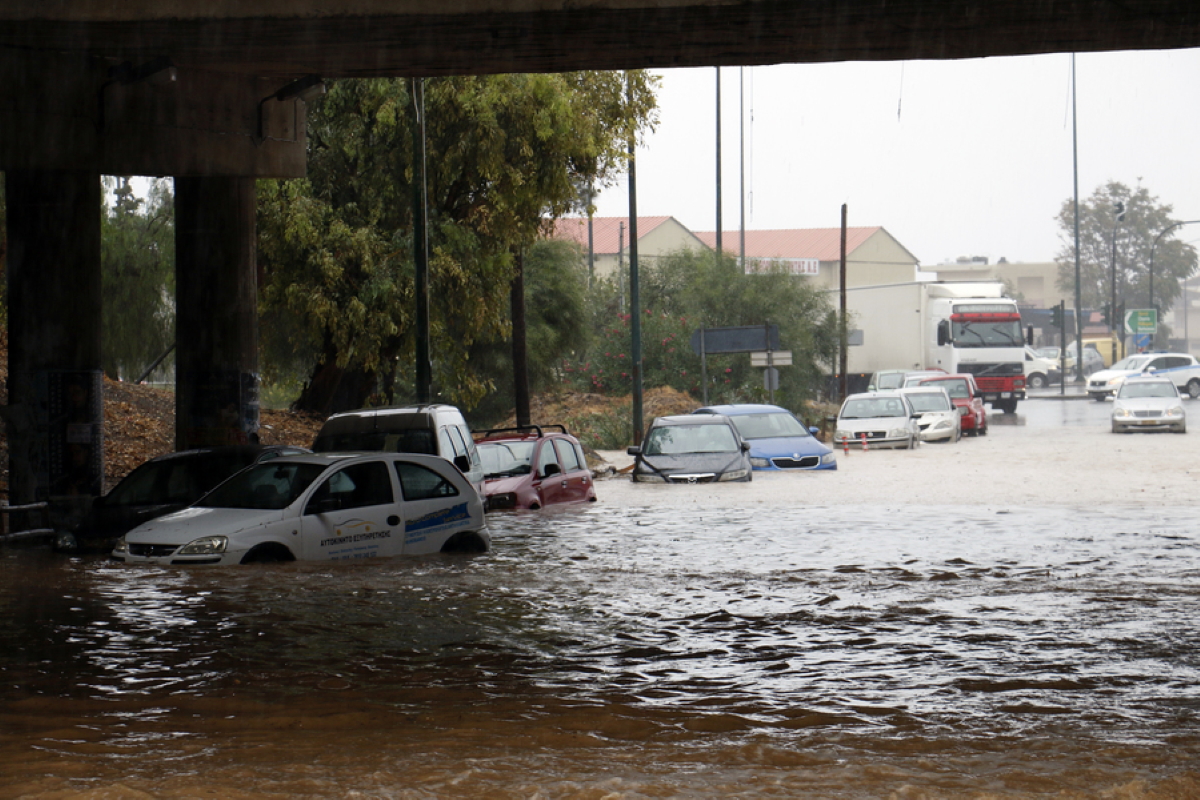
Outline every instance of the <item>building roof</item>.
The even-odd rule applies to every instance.
[[[745,253],[747,257],[756,259],[813,258],[823,262],[838,261],[840,257],[841,228],[820,228],[814,229],[745,230]],[[878,232],[884,230],[881,226],[868,227],[847,227],[846,232],[846,246],[848,255]],[[722,238],[722,246],[725,252],[740,253],[740,230],[724,231]],[[695,232],[696,236],[713,250],[716,246],[716,232]]]
[[[616,254],[622,250],[628,250],[629,246],[630,226],[628,217],[592,217],[593,239],[593,251],[597,254]],[[586,249],[588,245],[588,217],[573,217],[554,220],[550,238],[573,241]],[[656,229],[665,224],[672,222],[689,233],[685,227],[671,216],[638,216],[637,220],[638,236],[639,242]],[[622,223],[625,227],[622,240]]]

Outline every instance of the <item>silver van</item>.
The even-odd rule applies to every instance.
[[[426,404],[409,406],[363,409],[335,414],[328,418],[317,435],[312,446],[313,452],[399,452],[437,455],[451,461],[477,489],[481,489],[484,477],[482,463],[469,428],[461,412],[455,406],[440,404]]]

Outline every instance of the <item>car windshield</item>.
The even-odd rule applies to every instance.
[[[322,464],[281,462],[276,458],[244,471],[219,486],[196,503],[197,507],[273,510],[282,509],[294,502],[327,468]]]
[[[653,427],[647,435],[643,450],[646,455],[675,455],[701,453],[714,453],[737,452],[738,445],[733,429],[725,423],[702,423],[697,424],[663,425]]]
[[[534,441],[513,441],[507,442],[478,443],[477,448],[483,464],[485,479],[524,475],[532,472],[532,462],[534,451]]]
[[[875,385],[877,389],[891,389],[900,388],[902,382],[904,377],[904,373],[891,373],[880,376],[877,380]]]
[[[970,397],[970,392],[966,379],[958,378],[960,379],[949,379],[937,380],[936,385],[937,387],[945,390],[949,397],[963,399]]]
[[[939,391],[937,392],[924,392],[908,394],[907,396],[915,411],[921,412],[942,411],[946,411],[951,410],[951,403],[948,397],[944,392]]]
[[[393,452],[438,455],[433,431],[425,428],[414,428],[398,430],[365,430],[322,434],[315,441],[312,449],[316,452]]]
[[[1020,346],[1025,342],[1020,320],[985,321],[955,320],[952,325],[952,340],[957,348],[1003,347]]]
[[[902,401],[896,397],[887,397],[883,398],[852,398],[847,400],[839,416],[843,419],[867,419],[885,417],[900,417],[905,416],[905,409]]]
[[[1126,382],[1120,389],[1118,397],[1123,399],[1134,398],[1173,398],[1179,395],[1173,384],[1168,381],[1157,381],[1153,382]]]
[[[805,437],[810,434],[792,414],[784,412],[770,412],[757,414],[733,415],[730,419],[743,439],[755,439],[781,437]]]
[[[1059,348],[1055,347],[1044,347],[1035,351],[1039,357],[1053,360],[1057,360],[1059,357]]]
[[[1110,368],[1116,370],[1141,370],[1151,358],[1151,356],[1145,355],[1138,355],[1128,357],[1119,361]]]
[[[131,473],[115,487],[105,499],[107,505],[126,505],[185,504],[193,502],[204,493],[244,466],[250,459],[239,454],[207,453],[202,455],[175,457],[145,463]]]

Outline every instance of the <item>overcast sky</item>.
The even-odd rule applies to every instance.
[[[973,255],[1029,262],[1052,260],[1061,245],[1055,214],[1073,194],[1070,54],[969,60],[788,65],[744,68],[746,229],[838,227],[845,202],[850,226],[883,226],[925,266]],[[1200,50],[1083,53],[1077,56],[1079,190],[1081,202],[1108,180],[1144,186],[1180,220],[1200,219]],[[716,229],[715,67],[662,71],[659,127],[637,154],[638,215],[671,215],[693,231]],[[722,68],[723,228],[735,231],[739,224],[739,68]],[[598,197],[598,216],[625,216],[629,210],[625,182]],[[1180,231],[1184,241],[1200,240],[1199,225]]]

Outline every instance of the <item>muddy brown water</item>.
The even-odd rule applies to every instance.
[[[26,549],[0,550],[0,797],[642,798],[647,797],[968,798],[1200,797],[1200,651],[1196,639],[1200,568],[1194,508],[1029,506],[806,503],[816,480],[847,480],[850,467],[829,475],[759,477],[751,487],[633,487],[601,482],[599,504],[541,514],[496,515],[490,522],[496,550],[483,556],[400,559],[350,565],[294,564],[208,570],[132,569],[97,558],[65,558]]]

